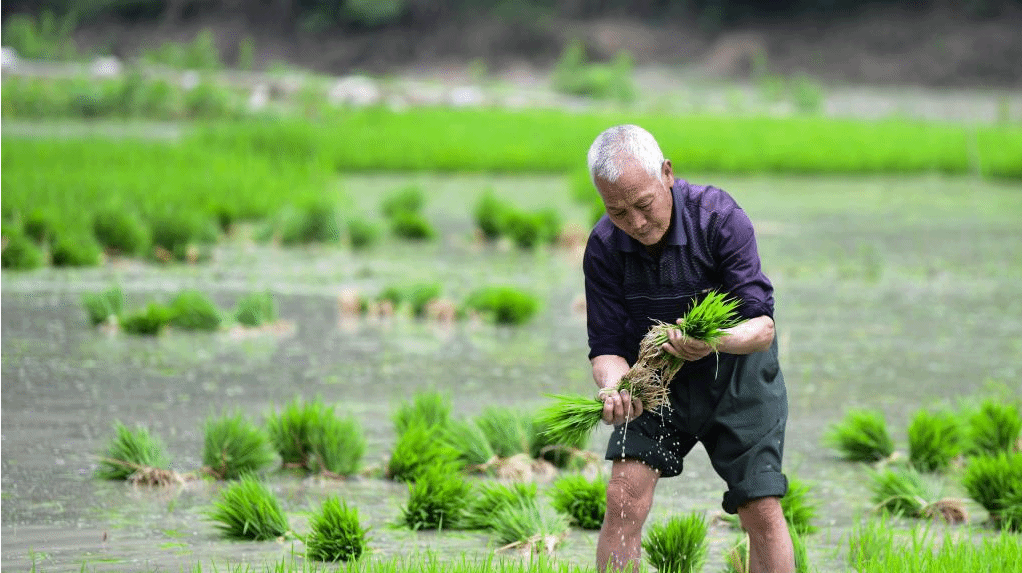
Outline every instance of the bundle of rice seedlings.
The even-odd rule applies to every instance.
[[[552,554],[567,536],[569,528],[568,517],[548,506],[532,501],[524,501],[519,503],[503,507],[494,511],[491,526],[496,541],[500,546],[497,551],[502,551],[514,549],[524,553]]]
[[[98,325],[117,317],[123,312],[123,306],[124,298],[123,293],[119,287],[114,286],[98,293],[84,293],[82,296],[82,305],[86,312],[92,325]]]
[[[949,467],[953,459],[962,452],[962,434],[960,422],[953,414],[946,412],[935,413],[920,409],[914,417],[907,430],[909,445],[909,457],[911,465],[916,469],[923,472],[941,471]]]
[[[96,477],[103,479],[118,480],[130,480],[134,483],[153,485],[164,485],[181,480],[168,468],[169,464],[163,443],[157,438],[151,435],[147,429],[140,427],[133,431],[119,421],[114,424],[115,436],[111,439],[99,460],[99,464],[95,472]]]
[[[224,414],[218,417],[211,416],[205,421],[204,436],[204,445],[202,457],[205,471],[216,478],[225,480],[236,479],[247,473],[256,473],[273,463],[275,458],[268,436],[240,412]]]
[[[379,241],[380,233],[379,226],[372,222],[362,218],[352,217],[347,220],[347,231],[348,239],[352,249],[363,249],[371,247]]]
[[[437,427],[441,428],[447,425],[451,418],[452,404],[449,396],[436,390],[431,390],[413,394],[411,402],[402,402],[398,407],[393,416],[396,434],[400,436],[412,426],[422,426],[428,428]]]
[[[891,551],[894,545],[894,531],[887,522],[887,516],[882,514],[879,519],[862,519],[854,526],[848,537],[848,562],[855,571],[863,571],[866,565],[879,559],[884,555]]]
[[[691,573],[699,571],[705,562],[707,554],[707,540],[708,524],[703,514],[694,512],[686,516],[674,516],[666,521],[653,524],[642,539],[642,547],[648,562],[659,571],[675,573]]]
[[[459,473],[448,466],[430,466],[420,474],[415,482],[409,484],[409,499],[401,511],[400,523],[413,530],[456,528],[460,527],[465,509],[469,502],[471,487]]]
[[[420,424],[414,424],[399,435],[388,463],[386,474],[389,478],[398,481],[413,482],[431,468],[440,468],[450,473],[461,469],[458,452],[445,444],[441,438],[441,428],[427,426]]]
[[[987,399],[982,402],[978,410],[968,416],[968,425],[967,436],[969,453],[973,455],[993,454],[1012,451],[1020,437],[1022,430],[1022,416],[1017,402],[1011,401],[1004,402],[993,399]]]
[[[570,442],[560,442],[554,439],[554,435],[549,433],[543,419],[534,416],[530,441],[531,445],[531,455],[535,458],[549,461],[556,467],[562,469],[581,470],[588,463],[593,462],[594,454],[587,450],[589,443],[589,435],[577,435],[578,441]]]
[[[248,294],[239,299],[233,314],[236,321],[243,326],[256,327],[276,321],[277,317],[276,306],[272,294],[268,291]]]
[[[430,303],[439,299],[442,291],[442,283],[415,283],[407,285],[391,285],[382,290],[378,298],[379,302],[387,301],[396,309],[404,305],[409,308],[413,316],[418,317],[424,316],[427,308]]]
[[[969,496],[986,509],[994,523],[1000,526],[1004,525],[1004,514],[1007,509],[1012,526],[1017,526],[1018,503],[1022,497],[1022,453],[1010,453],[1002,452],[998,454],[970,458],[963,474],[962,483]]]
[[[332,409],[330,415],[324,418],[318,423],[312,426],[309,438],[311,461],[309,469],[335,477],[347,477],[358,473],[366,446],[366,441],[358,421],[352,416],[341,417],[333,414]]]
[[[158,303],[152,302],[143,310],[131,313],[121,318],[119,321],[120,328],[127,333],[153,336],[157,335],[169,324],[173,314],[169,308]]]
[[[936,497],[924,482],[921,475],[912,469],[902,470],[886,469],[872,473],[873,500],[879,510],[894,515],[913,518],[939,518],[950,523],[964,522],[967,517],[964,505],[961,501],[947,498],[935,500]]]
[[[1022,531],[1022,487],[1017,487],[1002,495],[1001,502],[1002,507],[999,514],[1000,519],[999,523],[1002,529],[1018,533]]]
[[[337,217],[337,208],[333,201],[327,198],[317,197],[306,199],[299,204],[284,209],[280,216],[280,240],[282,245],[289,246],[337,242],[340,238],[340,228]]]
[[[815,532],[817,528],[813,521],[817,515],[818,503],[810,496],[811,486],[807,483],[793,476],[789,476],[788,483],[788,491],[785,496],[781,498],[780,502],[783,513],[791,531],[800,534],[810,534]]]
[[[433,239],[439,234],[427,218],[422,213],[410,212],[399,212],[390,218],[390,222],[392,233],[397,237],[410,240],[425,241]]]
[[[207,514],[208,519],[212,521],[225,537],[236,539],[247,539],[259,541],[275,539],[286,535],[289,531],[289,523],[276,498],[261,481],[251,474],[245,474],[237,481],[232,483],[222,491],[218,500],[214,502],[214,506]]]
[[[833,425],[824,438],[826,443],[837,450],[844,458],[851,461],[874,462],[886,459],[894,453],[894,444],[888,432],[884,417],[879,411],[854,409],[847,412],[844,420],[840,423]]]
[[[499,458],[509,458],[517,454],[524,454],[531,457],[532,451],[531,443],[532,431],[532,416],[524,412],[505,407],[497,407],[491,406],[484,409],[475,420],[476,424],[487,438],[491,448]]]
[[[715,351],[726,330],[743,322],[736,312],[740,302],[736,299],[726,299],[724,294],[711,291],[698,303],[693,305],[677,325],[657,321],[641,341],[638,359],[617,385],[615,390],[625,390],[642,402],[644,409],[657,410],[668,402],[668,386],[685,361],[663,351],[662,346],[668,341],[670,330],[680,331],[684,336],[705,342]],[[567,395],[550,395],[555,402],[541,410],[539,419],[546,428],[546,433],[560,443],[579,443],[586,440],[602,417],[603,403],[599,399]]]
[[[463,303],[464,310],[478,313],[498,324],[511,325],[517,325],[525,323],[539,310],[539,301],[534,295],[511,286],[502,286],[497,285],[481,287],[470,293]]]
[[[601,528],[606,510],[606,496],[607,482],[602,477],[598,477],[591,481],[579,474],[563,476],[554,482],[551,494],[552,498],[552,506],[559,511],[569,516],[572,523],[583,529],[596,530]]]
[[[496,456],[486,435],[474,421],[452,420],[441,431],[439,436],[443,443],[458,452],[458,459],[469,469],[480,472],[486,465],[494,460]]]
[[[92,230],[99,243],[106,249],[128,256],[139,255],[145,252],[151,240],[151,233],[149,227],[137,214],[120,207],[106,207],[92,214]]]
[[[309,524],[311,529],[305,540],[308,559],[330,562],[358,560],[366,550],[368,528],[362,528],[357,509],[340,500],[334,495],[324,501],[319,511],[311,516]]]
[[[31,270],[43,266],[45,262],[45,256],[42,250],[32,239],[19,229],[11,225],[6,225],[3,230],[3,246],[0,255],[0,266],[5,269],[24,270]]]
[[[188,290],[180,293],[172,300],[169,306],[172,318],[170,322],[173,326],[186,330],[216,331],[221,323],[221,313],[214,303],[205,294],[198,291]]]
[[[310,402],[304,402],[296,397],[278,413],[275,408],[267,417],[266,426],[270,440],[281,459],[282,466],[305,469],[310,469],[312,447],[310,437],[314,429],[323,425],[326,418],[333,416],[333,408],[328,406],[318,397]]]
[[[790,534],[792,542],[796,573],[809,573],[809,566],[807,546],[801,532],[791,530]]]
[[[417,213],[422,211],[425,204],[425,191],[420,187],[415,185],[411,185],[392,192],[387,195],[381,203],[381,212],[385,217],[390,218],[400,213],[405,212]]]
[[[489,482],[481,485],[478,489],[464,512],[461,526],[466,529],[492,529],[495,515],[501,510],[508,507],[536,502],[537,496],[537,487],[535,483],[520,483]]]

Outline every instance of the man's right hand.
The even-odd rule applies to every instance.
[[[618,391],[612,388],[602,388],[598,394],[598,399],[602,400],[604,405],[602,419],[605,424],[617,426],[633,420],[643,413],[643,403],[637,398],[633,398],[627,390]]]

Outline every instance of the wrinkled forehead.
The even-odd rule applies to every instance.
[[[606,201],[611,200],[615,202],[631,202],[639,199],[643,196],[657,192],[659,182],[658,178],[649,174],[638,161],[631,157],[627,157],[616,163],[621,173],[615,182],[597,179],[597,188]]]

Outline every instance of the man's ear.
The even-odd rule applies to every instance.
[[[665,159],[662,165],[661,172],[662,177],[664,181],[668,188],[673,187],[674,180],[673,168],[670,159]]]

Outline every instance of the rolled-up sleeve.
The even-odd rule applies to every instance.
[[[717,257],[722,289],[742,301],[738,311],[743,318],[749,319],[764,315],[773,317],[774,309],[773,286],[762,271],[753,225],[746,213],[740,208],[734,208],[722,217],[713,240],[713,248]]]
[[[615,264],[606,246],[594,232],[589,238],[583,260],[587,318],[588,340],[590,349],[589,358],[602,355],[616,355],[626,357],[632,354],[626,347],[626,332],[628,316],[623,303],[624,299],[622,289],[622,272],[619,264]]]

